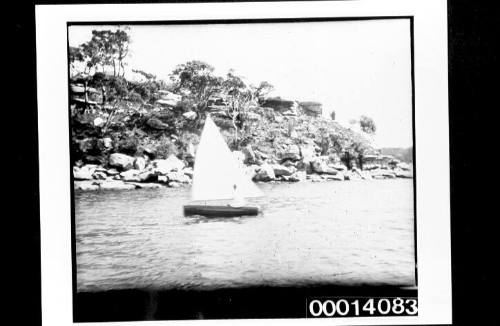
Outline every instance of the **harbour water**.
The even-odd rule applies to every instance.
[[[189,202],[190,188],[143,189],[116,191],[76,192],[74,201],[75,217],[77,292],[88,292],[124,289],[146,289],[157,290],[180,289],[210,289],[255,286],[305,286],[315,284],[354,285],[394,285],[403,286],[415,284],[415,261],[413,187],[413,179],[392,179],[386,180],[337,182],[267,183],[258,185],[266,196],[249,200],[249,204],[259,205],[264,213],[255,217],[215,219],[182,216],[182,206]]]

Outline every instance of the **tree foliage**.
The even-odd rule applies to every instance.
[[[123,29],[117,29],[116,31],[106,30],[93,30],[91,39],[87,42],[82,44],[77,48],[70,48],[70,62],[81,61],[85,62],[85,73],[91,74],[97,72],[100,68],[101,72],[105,72],[106,67],[112,67],[114,76],[124,76],[125,72],[125,59],[129,52],[130,37],[127,33],[128,28]]]
[[[376,131],[376,126],[374,121],[372,118],[365,116],[361,116],[359,121],[360,125],[362,131],[369,134],[374,134]]]
[[[195,121],[195,125],[199,125],[200,121],[205,117],[210,97],[219,92],[221,88],[222,78],[214,75],[214,68],[205,62],[194,60],[177,66],[170,75],[170,78],[173,84],[172,89],[174,92],[183,95],[183,102],[181,106],[186,110],[191,110],[197,113]]]
[[[201,102],[207,102],[210,96],[219,90],[222,82],[222,78],[218,77],[213,74],[214,68],[210,65],[204,62],[195,60],[177,66],[170,75],[170,78],[174,84],[174,92],[181,93],[188,97],[191,97]]]
[[[261,99],[268,95],[270,92],[274,90],[274,86],[268,82],[267,81],[263,81],[257,86],[252,86],[253,91],[255,99]]]

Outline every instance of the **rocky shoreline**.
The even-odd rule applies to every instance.
[[[413,178],[413,169],[408,163],[396,162],[392,164],[373,164],[367,165],[362,169],[355,167],[349,169],[335,157],[325,156],[307,155],[307,151],[302,148],[292,146],[282,154],[280,159],[268,158],[264,155],[247,147],[242,151],[232,152],[245,168],[246,173],[254,182],[316,182],[406,178]],[[193,175],[192,160],[185,162],[174,155],[170,155],[165,159],[158,159],[150,160],[147,156],[139,157],[134,157],[119,153],[114,153],[109,156],[108,164],[104,166],[100,165],[77,163],[73,168],[74,189],[78,191],[113,190],[123,190],[166,187],[175,188],[191,185]]]

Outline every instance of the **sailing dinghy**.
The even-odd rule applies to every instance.
[[[199,215],[210,217],[234,217],[248,215],[256,215],[260,212],[258,207],[248,206],[212,205],[206,203],[212,201],[228,200],[235,199],[235,196],[247,198],[252,197],[260,197],[264,195],[259,189],[251,180],[249,176],[245,174],[244,167],[231,152],[219,130],[209,115],[207,116],[196,153],[193,176],[193,180],[191,198],[194,202],[198,201],[204,204],[190,204],[184,206],[184,216]]]

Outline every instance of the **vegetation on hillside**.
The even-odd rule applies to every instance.
[[[193,150],[199,141],[200,132],[207,114],[211,113],[231,149],[238,150],[248,146],[268,157],[270,161],[279,160],[280,153],[291,145],[307,145],[314,149],[317,155],[336,156],[345,162],[348,167],[372,150],[369,142],[363,135],[341,126],[330,118],[314,117],[303,114],[285,115],[271,108],[262,106],[267,95],[274,87],[264,80],[257,85],[247,84],[244,78],[231,69],[225,76],[214,75],[214,67],[202,61],[189,61],[178,65],[170,74],[170,80],[159,80],[154,74],[138,70],[131,71],[141,77],[139,82],[126,76],[128,50],[131,40],[125,28],[112,31],[93,31],[91,39],[78,47],[70,47],[69,52],[72,85],[84,85],[85,94],[71,104],[73,162],[105,164],[110,153],[122,153],[133,156],[148,156],[152,158],[165,158],[171,154],[192,163]],[[373,134],[376,130],[375,123],[369,117],[362,117],[360,123],[363,131]],[[158,104],[163,94],[179,98],[171,105]]]

